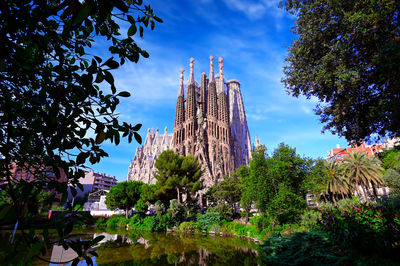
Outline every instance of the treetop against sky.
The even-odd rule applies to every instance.
[[[317,103],[316,99],[307,100],[303,97],[297,98],[287,95],[281,81],[288,46],[296,37],[291,31],[295,18],[279,7],[279,0],[270,1],[202,0],[200,1],[152,1],[151,6],[164,22],[158,25],[154,31],[145,30],[145,37],[137,40],[138,44],[150,54],[150,59],[141,59],[140,64],[127,63],[113,72],[116,86],[119,90],[130,91],[132,96],[123,100],[118,108],[121,120],[134,124],[142,122],[143,126],[139,132],[144,140],[148,128],[158,128],[163,132],[166,125],[169,133],[173,132],[174,115],[179,84],[180,67],[185,69],[185,85],[188,79],[190,57],[195,58],[194,73],[198,83],[202,72],[209,72],[209,56],[224,57],[224,74],[226,79],[236,79],[240,81],[248,125],[253,143],[256,134],[270,151],[276,148],[280,142],[284,142],[296,148],[299,154],[311,157],[325,157],[330,149],[339,144],[343,147],[347,145],[346,140],[327,133],[321,134],[322,126],[319,122],[319,117],[314,114],[313,109]],[[121,181],[126,179],[129,165],[139,144],[135,143],[128,144],[124,138],[119,145],[105,143],[104,147],[111,157],[102,159],[101,163],[93,166],[94,170],[114,175]],[[101,54],[104,47],[101,40],[93,46],[94,51]],[[129,26],[122,24],[122,28]]]

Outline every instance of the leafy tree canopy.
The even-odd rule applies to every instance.
[[[118,120],[118,115],[115,111],[122,97],[129,97],[129,92],[118,91],[115,85],[112,71],[129,61],[137,63],[140,57],[149,57],[148,53],[137,45],[132,36],[143,36],[145,26],[154,29],[156,22],[163,22],[154,13],[149,5],[144,5],[142,0],[127,1],[119,0],[51,0],[47,1],[31,0],[9,0],[0,5],[0,183],[7,184],[6,190],[12,201],[12,205],[1,214],[14,213],[13,223],[18,220],[18,229],[24,230],[30,223],[27,219],[29,210],[26,199],[31,198],[33,189],[21,189],[23,198],[18,198],[18,193],[14,189],[10,166],[15,163],[18,168],[32,172],[35,176],[34,182],[29,182],[29,186],[35,186],[40,190],[46,186],[63,194],[62,202],[65,202],[67,195],[67,183],[47,178],[43,171],[43,167],[50,167],[59,178],[64,171],[68,179],[68,183],[83,189],[79,182],[79,178],[84,176],[83,169],[88,160],[93,165],[108,154],[101,148],[101,144],[107,140],[119,145],[121,136],[127,137],[130,143],[133,137],[140,143],[142,139],[137,132],[142,125],[132,125]],[[100,57],[95,50],[89,50],[95,41],[103,41],[108,49]],[[59,233],[61,243],[67,247],[69,242],[62,242],[72,227],[61,223]],[[84,259],[83,245],[79,240],[72,248]],[[128,24],[127,32],[121,32],[120,23]],[[37,251],[45,248],[43,241],[40,245],[35,243]],[[31,257],[39,252],[26,252]],[[70,191],[76,195],[75,187]],[[28,235],[20,239],[29,239]],[[91,242],[96,244],[100,239]],[[73,262],[78,263],[78,257]]]
[[[392,0],[376,1],[329,1],[315,0],[311,1],[297,0],[288,0],[283,2],[286,10],[297,17],[293,32],[299,36],[291,45],[286,59],[287,65],[284,69],[285,76],[283,81],[288,93],[294,96],[304,95],[308,98],[316,97],[322,102],[316,108],[316,112],[325,124],[324,129],[345,137],[348,141],[369,140],[372,134],[394,136],[400,136],[400,76],[398,72],[398,63],[400,59],[400,2]]]
[[[159,198],[169,194],[171,200],[174,194],[180,203],[184,193],[189,201],[192,195],[202,188],[202,182],[201,177],[203,173],[197,160],[194,156],[190,155],[186,156],[181,156],[175,153],[171,150],[166,150],[160,154],[155,163],[156,170],[154,175],[157,180],[157,190],[155,193]]]
[[[216,185],[211,187],[208,192],[213,200],[218,204],[228,204],[231,208],[234,213],[236,204],[240,202],[241,198],[241,185],[240,180],[238,175],[234,173],[231,177],[227,177]]]
[[[242,188],[242,202],[246,202],[246,208],[250,208],[251,202],[255,202],[255,207],[274,220],[284,220],[282,219],[293,220],[299,216],[299,210],[306,208],[305,196],[307,191],[307,181],[310,175],[312,175],[313,161],[307,158],[303,158],[296,154],[296,150],[282,143],[281,143],[271,156],[267,156],[265,147],[260,147],[254,151],[247,174],[246,167],[241,170],[242,180],[241,178]]]
[[[110,191],[107,193],[105,202],[108,208],[112,210],[119,208],[125,210],[126,218],[128,218],[128,214],[129,210],[135,206],[141,198],[142,187],[144,183],[137,181],[126,181],[117,184],[116,186],[112,187]]]

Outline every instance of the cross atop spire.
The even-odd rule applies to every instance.
[[[178,97],[180,96],[184,96],[184,86],[183,82],[184,78],[183,74],[184,70],[182,67],[180,70],[181,75],[180,73],[180,83],[178,93]]]
[[[210,82],[211,82],[215,80],[214,77],[214,70],[213,61],[214,57],[212,56],[209,57],[210,61]]]
[[[194,83],[194,74],[193,70],[194,62],[195,61],[194,58],[191,58],[190,61],[190,71],[189,80],[188,84],[190,84]]]

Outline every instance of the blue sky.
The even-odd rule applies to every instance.
[[[288,46],[296,36],[290,31],[296,19],[278,7],[279,0],[248,1],[232,0],[162,1],[150,1],[153,10],[165,23],[157,24],[154,31],[145,30],[144,39],[137,39],[139,46],[149,52],[150,59],[141,58],[138,64],[128,63],[113,72],[118,90],[131,91],[132,97],[123,99],[118,109],[121,120],[134,124],[142,122],[143,126],[139,133],[145,138],[148,128],[158,128],[164,133],[164,127],[168,127],[168,131],[172,133],[179,80],[179,68],[185,68],[185,83],[189,75],[189,58],[195,58],[194,72],[196,81],[200,82],[200,74],[204,72],[209,73],[209,56],[224,57],[224,75],[227,80],[236,79],[240,81],[249,130],[253,143],[256,134],[271,153],[281,141],[294,147],[300,155],[314,158],[326,156],[329,150],[339,144],[343,147],[347,145],[345,139],[327,133],[321,134],[322,125],[319,121],[319,117],[314,114],[313,109],[317,103],[315,99],[295,98],[288,95],[280,81],[283,75],[282,69]],[[117,146],[107,142],[104,147],[111,157],[103,159],[101,163],[91,166],[94,170],[116,176],[119,181],[125,181],[130,162],[136,150],[137,143],[128,144],[125,139]],[[101,41],[95,43],[94,49],[102,54],[102,49],[106,49]],[[122,31],[126,30],[122,24]],[[218,61],[214,59],[215,66]]]

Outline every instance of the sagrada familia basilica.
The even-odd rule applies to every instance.
[[[200,80],[200,84],[194,79],[194,58],[190,59],[190,70],[188,84],[184,86],[184,70],[180,69],[180,82],[177,99],[175,115],[175,120],[173,133],[168,134],[166,127],[164,133],[159,133],[158,128],[155,133],[153,129],[149,129],[143,146],[137,149],[129,168],[127,180],[136,180],[154,184],[156,181],[153,176],[154,166],[155,161],[161,152],[169,148],[181,155],[191,154],[197,157],[204,172],[203,183],[206,188],[216,184],[234,170],[244,164],[248,164],[251,157],[251,145],[239,80],[225,80],[223,70],[223,58],[219,57],[219,75],[214,76],[213,56],[210,56],[210,72],[208,77],[203,71]]]

